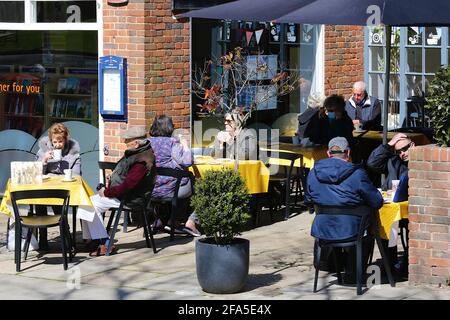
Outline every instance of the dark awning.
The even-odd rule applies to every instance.
[[[195,10],[199,9],[213,6],[233,1],[235,0],[172,0],[172,12],[174,15],[191,10]]]

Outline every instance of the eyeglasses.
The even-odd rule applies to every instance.
[[[224,121],[225,125],[226,123],[230,123],[234,121],[231,119],[225,119]]]
[[[398,156],[399,155],[403,152],[409,151],[407,150],[411,147],[411,143],[408,144],[402,148],[400,149],[395,150],[395,152]]]

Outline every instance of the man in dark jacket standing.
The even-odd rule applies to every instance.
[[[387,144],[378,146],[375,150],[373,150],[368,159],[367,164],[368,168],[379,174],[383,173],[387,174],[387,178],[382,187],[383,190],[392,189],[392,180],[400,180],[400,177],[408,174],[409,149],[415,145],[404,133],[397,133]]]
[[[335,137],[329,141],[327,154],[329,158],[317,161],[308,176],[307,185],[305,192],[305,203],[326,206],[351,206],[366,205],[378,209],[382,207],[383,203],[383,199],[381,194],[372,183],[364,169],[360,165],[349,163],[350,155],[350,149],[347,140],[343,137]],[[356,237],[361,217],[356,216],[345,215],[321,214],[316,216],[313,222],[311,230],[311,235],[317,239],[338,241],[350,239]],[[354,263],[350,262],[351,259],[347,259],[348,265],[346,273],[351,275]]]
[[[359,81],[354,83],[352,91],[352,95],[349,100],[347,100],[345,108],[349,116],[352,120],[355,128],[365,130],[381,130],[381,102],[375,97],[369,96],[366,90],[366,86],[364,82]]]
[[[93,208],[79,208],[78,215],[83,221],[83,238],[88,239],[99,240],[100,244],[96,251],[90,253],[91,256],[105,255],[107,248],[106,243],[109,238],[102,221],[102,213],[111,208],[118,208],[122,199],[127,195],[127,206],[131,207],[143,204],[146,193],[151,191],[154,183],[155,173],[155,158],[149,142],[146,139],[146,132],[145,128],[139,127],[130,127],[122,136],[127,147],[123,156],[117,164],[110,178],[107,186],[98,190],[98,194],[91,197]]]

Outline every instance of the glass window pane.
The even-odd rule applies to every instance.
[[[288,64],[288,68],[292,70],[296,70],[300,69],[300,65],[299,67],[300,61],[300,47],[298,46],[289,46],[288,48],[287,46],[288,52],[288,58],[289,56]]]
[[[370,44],[373,45],[384,45],[384,28],[382,27],[370,27],[369,30],[370,36],[369,34]]]
[[[390,86],[389,95],[390,99],[397,100],[399,99],[400,95],[400,78],[398,74],[391,74],[390,77]]]
[[[422,86],[423,84],[421,75],[407,75],[406,78],[406,87],[407,94],[406,92],[407,98],[413,97],[411,96],[416,96],[422,92]]]
[[[398,46],[400,42],[400,34],[401,28],[399,27],[392,27],[391,40],[391,45],[394,46]]]
[[[24,22],[24,2],[22,1],[4,1],[0,2],[0,22],[15,23],[19,23]]]
[[[313,43],[314,41],[314,25],[308,24],[304,24],[302,25],[301,26],[301,43]]]
[[[380,72],[384,71],[384,48],[382,47],[371,47],[369,48],[370,52],[370,70],[368,71],[380,71]]]
[[[66,23],[89,22],[96,22],[96,1],[44,1],[42,2],[36,2],[37,12],[37,22],[57,22],[61,23],[68,22]]]
[[[425,95],[428,95],[428,91],[430,82],[436,77],[434,76],[425,76]]]
[[[396,46],[397,47],[393,47],[392,46],[391,51],[390,68],[392,73],[398,73],[400,70],[400,47]]]
[[[289,43],[298,43],[299,41],[298,35],[299,33],[299,25],[292,23],[288,23],[286,26],[286,41]]]
[[[406,72],[414,72],[421,73],[422,71],[422,48],[407,48],[407,57]]]
[[[314,46],[310,44],[302,44],[300,47],[300,69],[303,70],[313,70],[314,68],[315,57]]]
[[[422,45],[422,29],[424,28],[418,27],[408,27],[408,35],[407,44],[410,45]]]
[[[384,91],[384,86],[383,75],[381,74],[369,74],[369,83],[370,81],[369,89],[370,87],[369,94],[371,95],[380,98],[378,99],[382,99]]]
[[[440,68],[441,64],[441,49],[439,48],[426,48],[425,51],[426,56],[425,57],[426,61],[425,68],[425,73],[435,73]]]
[[[426,27],[425,30],[426,45],[431,46],[440,46],[441,44],[442,28],[434,27]]]
[[[13,35],[4,38],[0,50],[0,130],[13,129],[24,131],[35,137],[39,137],[51,123],[65,121],[79,121],[98,126],[97,113],[97,31],[36,31],[10,31]],[[0,36],[6,31],[0,31]]]

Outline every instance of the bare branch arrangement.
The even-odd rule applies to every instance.
[[[253,111],[257,110],[258,106],[268,101],[290,93],[298,88],[302,80],[299,73],[294,71],[287,71],[277,64],[275,68],[258,54],[255,63],[249,63],[248,57],[242,53],[242,48],[238,47],[231,52],[216,59],[206,61],[202,68],[195,70],[193,76],[193,93],[198,97],[203,100],[203,104],[196,104],[200,111],[197,114],[221,116],[227,113],[231,114],[235,120],[238,128],[243,128]]]

